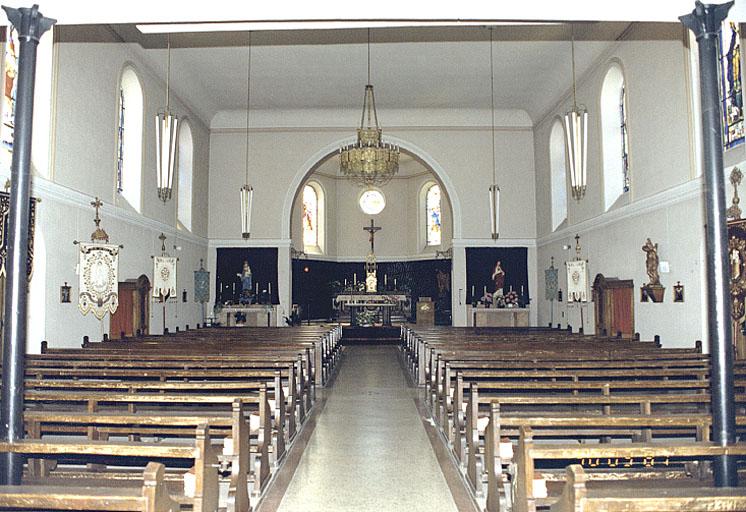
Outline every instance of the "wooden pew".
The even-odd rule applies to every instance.
[[[746,510],[746,493],[743,489],[690,487],[650,488],[624,488],[620,486],[606,486],[602,489],[588,489],[588,476],[581,465],[573,464],[566,468],[566,481],[562,495],[549,509],[553,512],[646,512],[671,511],[710,512],[715,510],[724,512],[731,511],[735,512]]]
[[[534,512],[538,506],[552,505],[558,499],[550,496],[543,498],[538,485],[543,479],[536,480],[537,475],[536,460],[551,460],[610,459],[630,460],[635,458],[644,459],[663,459],[673,457],[690,460],[701,460],[723,455],[746,456],[746,444],[740,443],[725,447],[712,443],[701,442],[691,443],[643,443],[584,445],[572,444],[534,444],[532,430],[523,426],[516,456],[516,468],[513,505],[514,512]],[[610,469],[604,472],[608,477],[609,472],[620,480],[625,479],[624,472]],[[699,487],[708,487],[704,484]]]
[[[142,474],[142,488],[87,486],[68,484],[61,486],[36,485],[0,486],[0,508],[41,510],[105,510],[155,512],[179,512],[179,505],[171,499],[165,486],[164,479],[165,465],[150,461]]]
[[[51,441],[35,439],[26,439],[13,442],[0,442],[0,452],[12,452],[27,455],[36,455],[45,458],[63,458],[74,455],[105,457],[109,460],[124,458],[123,463],[128,465],[132,463],[130,458],[164,459],[175,460],[182,459],[193,460],[194,482],[192,491],[188,492],[186,482],[180,494],[170,496],[181,505],[188,506],[195,512],[215,512],[218,508],[218,459],[210,440],[209,424],[201,424],[196,430],[194,442],[190,444],[178,443],[138,443],[126,442],[77,440],[61,441]],[[0,497],[0,503],[5,498]]]

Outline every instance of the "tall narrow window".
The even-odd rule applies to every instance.
[[[5,43],[3,71],[4,90],[2,104],[2,123],[0,126],[0,140],[2,145],[2,149],[0,159],[0,165],[4,168],[9,169],[11,165],[14,137],[15,113],[17,86],[18,56],[19,45],[17,33],[15,29],[11,27],[6,33],[8,34]]]
[[[552,230],[556,230],[567,217],[567,189],[566,166],[565,145],[564,130],[561,122],[558,119],[553,126],[550,135],[550,166],[551,180]]]
[[[719,39],[720,55],[720,66],[721,94],[723,121],[723,142],[726,149],[738,144],[744,141],[744,123],[740,50],[740,37],[738,23],[726,19],[722,25]]]
[[[306,249],[311,248],[315,248],[319,246],[318,213],[318,196],[314,187],[310,185],[306,185],[303,192],[302,209],[303,242]]]
[[[628,138],[627,103],[625,81],[620,67],[614,63],[609,69],[604,79],[601,94],[600,110],[601,114],[604,187],[604,203],[607,210],[629,189],[630,179],[630,171],[628,163]]]
[[[192,133],[189,123],[183,122],[179,129],[178,152],[178,220],[186,230],[192,230],[192,205],[193,199],[192,195],[193,167],[193,142]]]
[[[623,177],[623,192],[628,192],[630,184],[629,178],[628,155],[628,141],[626,105],[626,91],[624,83],[623,81],[622,83],[619,101],[619,114],[621,138],[621,157]]]
[[[131,68],[126,68],[122,74],[119,91],[119,101],[117,138],[117,189],[119,193],[138,213],[141,209],[143,125],[143,93],[139,78]]]
[[[441,244],[442,236],[441,198],[441,191],[439,185],[433,183],[426,192],[425,208],[427,236],[427,246],[436,246]]]

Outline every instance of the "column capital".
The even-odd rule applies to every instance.
[[[728,13],[734,2],[733,0],[723,4],[704,4],[697,0],[693,11],[689,14],[678,17],[682,24],[694,32],[697,40],[717,37],[720,31],[721,23],[726,18]]]

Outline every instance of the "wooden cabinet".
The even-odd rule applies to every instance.
[[[598,273],[593,284],[593,298],[595,306],[596,335],[615,336],[620,332],[624,338],[632,338],[634,334],[634,285],[632,280],[626,280],[615,278],[607,278]]]

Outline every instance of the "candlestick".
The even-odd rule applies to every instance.
[[[487,292],[487,288],[485,284],[483,292],[483,296],[486,296]]]
[[[268,292],[271,299],[272,292],[271,287],[271,282],[269,282],[268,285]]]
[[[524,288],[522,284],[521,286],[521,296],[523,296],[524,292]]]
[[[387,285],[387,274],[384,274],[384,285]]]
[[[344,285],[346,289],[347,286],[347,278],[344,279]]]
[[[235,283],[233,283],[233,287],[232,290],[235,295]]]
[[[475,285],[472,285],[471,290],[471,296],[474,297],[475,295]]]
[[[394,289],[397,289],[397,280],[398,279],[394,278]]]
[[[256,292],[254,293],[258,294],[259,292],[259,285],[258,281],[257,281],[255,289],[256,289]]]
[[[355,272],[353,275],[353,284],[356,285],[357,285],[357,275]]]

